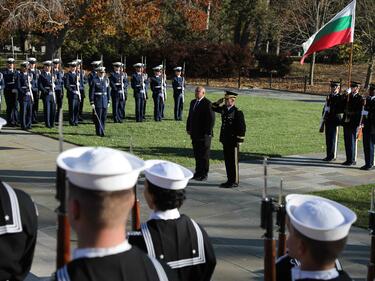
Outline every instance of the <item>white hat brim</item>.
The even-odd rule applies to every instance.
[[[1,131],[2,127],[6,125],[7,124],[6,120],[0,117],[0,129]]]

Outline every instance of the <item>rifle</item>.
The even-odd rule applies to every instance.
[[[133,231],[135,231],[140,230],[141,226],[140,217],[140,202],[137,196],[137,185],[135,184],[133,189],[134,191],[135,196],[135,200],[132,209],[132,227]],[[132,137],[130,141],[130,146],[129,151],[132,155],[133,154]]]
[[[167,99],[166,82],[166,60],[163,60],[162,66],[163,65],[162,82],[162,89],[163,101],[166,101]]]
[[[52,92],[54,103],[56,103],[55,87],[55,79],[54,66],[52,62],[51,71],[51,84]],[[53,58],[51,60],[53,63]]]
[[[327,114],[326,108],[328,104],[329,96],[327,96],[324,107],[323,108],[324,112],[321,118],[320,123],[319,132],[322,133],[324,132],[325,122],[326,116],[326,112]]]
[[[143,56],[142,55],[141,61],[142,65],[141,78],[141,89],[143,92],[144,99],[146,99],[145,85],[144,76],[144,68],[146,65],[146,57],[145,60]]]
[[[265,157],[263,162],[264,168],[264,183],[263,196],[261,204],[261,228],[266,230],[264,236],[264,281],[276,281],[276,263],[275,265],[276,257],[276,242],[273,236],[273,221],[274,203],[271,197],[268,197],[267,192],[267,158]]]
[[[55,197],[60,203],[56,210],[58,216],[57,239],[57,247],[56,268],[59,269],[70,261],[70,225],[68,220],[67,211],[67,192],[66,192],[68,184],[67,185],[66,173],[63,169],[57,166],[56,175],[56,195]],[[63,112],[61,107],[59,114],[59,148],[60,154],[63,150]]]
[[[279,228],[278,231],[279,235],[278,240],[278,247],[277,256],[278,258],[285,255],[286,251],[286,233],[285,229],[286,219],[286,208],[285,204],[283,200],[283,179],[281,179],[280,182],[279,203],[278,201],[276,220],[276,224]]]
[[[186,83],[185,78],[185,62],[183,63],[182,76],[182,102],[184,102],[185,96],[184,98],[185,92],[185,81]]]
[[[364,125],[363,122],[364,117],[363,112],[365,108],[366,102],[366,97],[363,97],[363,103],[362,107],[361,116],[357,129],[356,138],[356,140],[361,140],[363,135],[363,134],[362,130]]]
[[[370,260],[368,266],[367,281],[374,281],[375,277],[375,214],[374,203],[375,191],[373,186],[372,190],[371,201],[371,206],[369,212],[369,227],[371,238],[371,245],[370,250],[371,248],[370,255]]]
[[[80,74],[82,70],[80,68],[80,72],[78,75],[78,70],[76,70],[76,82],[77,94],[79,98],[80,103],[81,102],[81,98],[80,87]]]
[[[121,87],[121,92],[123,100],[125,101],[124,86],[123,79],[124,81],[123,68],[123,57],[121,54],[121,64],[120,71]]]
[[[27,72],[28,86],[29,91],[32,103],[34,102],[34,99],[32,90],[31,81],[33,78],[32,73]],[[0,98],[0,104],[1,102],[1,96]]]

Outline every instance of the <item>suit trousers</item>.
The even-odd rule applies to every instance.
[[[210,145],[211,147],[211,137],[207,136],[205,138],[201,139],[193,139],[192,142],[195,160],[196,161],[195,176],[201,177],[206,176],[208,175],[209,169]]]

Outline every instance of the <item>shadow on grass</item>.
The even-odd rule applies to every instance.
[[[54,184],[55,182],[55,177],[56,175],[54,171],[35,171],[15,170],[0,170],[0,179],[3,181],[11,183],[27,183],[31,184],[44,183],[49,183]]]

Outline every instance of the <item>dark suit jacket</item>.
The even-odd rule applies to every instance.
[[[207,98],[203,97],[199,104],[194,108],[195,102],[196,104],[196,99],[192,100],[190,103],[189,113],[187,121],[186,130],[190,132],[191,140],[197,140],[204,139],[208,136],[213,136],[213,129],[215,121],[215,113],[213,112],[211,102]]]

